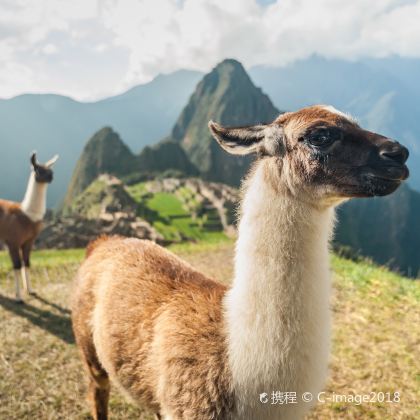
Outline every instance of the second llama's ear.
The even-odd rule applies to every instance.
[[[260,152],[267,155],[273,155],[279,152],[279,147],[282,142],[282,128],[269,125],[258,125],[243,127],[226,128],[210,120],[208,126],[213,136],[222,148],[231,154],[242,155],[246,155],[252,153]]]
[[[33,152],[31,155],[30,161],[32,165],[34,168],[35,169],[38,165],[36,156],[36,152]]]
[[[55,164],[59,157],[59,155],[56,155],[47,162],[45,164],[46,167],[50,168]]]

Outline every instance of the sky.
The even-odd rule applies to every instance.
[[[121,92],[137,84],[148,82],[160,73],[168,73],[181,69],[191,69],[207,71],[224,58],[236,58],[248,68],[256,65],[283,66],[316,54],[329,58],[352,60],[369,57],[386,57],[392,55],[420,57],[420,0],[257,0],[6,0],[0,0],[0,98],[8,98],[26,92],[60,93],[81,100],[93,100]]]

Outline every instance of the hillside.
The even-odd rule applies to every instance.
[[[147,146],[142,150],[137,159],[137,172],[154,176],[164,177],[167,172],[172,170],[176,171],[180,174],[184,174],[192,176],[200,174],[198,170],[191,162],[184,150],[179,145],[179,144],[169,139],[166,139],[152,146]]]
[[[182,145],[194,165],[200,169],[201,176],[205,179],[237,186],[249,166],[251,160],[247,157],[232,157],[222,150],[212,138],[207,127],[208,121],[212,119],[222,124],[234,126],[249,125],[270,122],[278,116],[279,112],[274,106],[267,95],[254,85],[241,64],[234,60],[228,59],[219,64],[201,80],[178,119],[172,131],[171,137]]]
[[[127,187],[127,191],[137,203],[137,215],[148,222],[169,242],[195,241],[200,240],[212,240],[235,234],[235,211],[238,199],[238,194],[236,190],[224,184],[207,182],[197,178],[177,179],[173,177],[141,183]]]
[[[367,263],[357,263],[334,256],[332,260],[334,293],[331,304],[333,313],[333,338],[329,380],[324,390],[329,394],[369,394],[373,392],[401,392],[401,400],[398,404],[378,403],[349,404],[328,402],[318,405],[307,420],[328,419],[417,419],[419,394],[417,374],[420,370],[418,351],[419,331],[418,326],[418,310],[420,303],[420,284]],[[69,297],[76,270],[84,255],[83,250],[49,251],[34,252],[32,273],[33,283],[38,296],[29,298],[26,305],[17,305],[11,300],[14,293],[12,277],[0,284],[0,340],[1,344],[0,383],[0,419],[88,419],[88,408],[84,397],[85,387],[83,369],[71,330]],[[201,271],[228,284],[232,279],[232,242],[214,244],[192,244],[175,246],[170,249]],[[129,419],[152,420],[150,414],[132,405],[113,387],[111,392],[110,415],[113,419]],[[0,252],[0,276],[4,279],[9,271],[9,260],[6,252]]]
[[[95,179],[102,173],[107,173],[118,176],[125,175],[134,171],[136,166],[136,161],[135,157],[121,139],[118,134],[109,127],[105,127],[97,132],[92,137],[87,143],[76,165],[70,182],[64,202],[64,210],[72,205],[75,198]]]
[[[132,183],[136,180],[145,179],[158,176],[160,177],[171,174],[195,176],[199,172],[192,164],[179,144],[169,140],[164,140],[153,146],[146,146],[139,155],[134,155],[115,131],[109,127],[105,127],[93,135],[86,145],[76,165],[63,203],[62,209],[65,215],[73,205],[74,200],[101,174],[109,174],[125,178]]]
[[[106,233],[111,233],[144,238],[159,237],[160,242],[170,243],[177,242],[219,239],[234,235],[235,211],[238,198],[238,192],[227,185],[207,182],[197,178],[165,178],[137,183],[127,186],[113,176],[104,173],[94,180],[85,190],[75,197],[60,217],[51,220],[37,242],[38,247],[54,246],[54,241],[62,247],[67,248],[79,242],[72,237],[71,241],[66,241],[66,228],[71,233],[78,234],[71,226],[77,224],[85,227],[93,237]],[[142,236],[142,232],[126,229],[125,225],[133,225],[133,223],[143,223],[151,226]],[[120,226],[112,227],[108,220],[115,223],[119,222]],[[83,234],[80,243],[87,237]]]
[[[195,241],[218,235],[222,232],[232,234],[235,216],[234,212],[239,196],[237,190],[220,183],[207,182],[198,178],[171,178],[168,170],[163,166],[159,175],[150,180],[151,172],[139,182],[134,181],[140,176],[138,172],[126,177],[129,182],[116,189],[110,189],[98,178],[70,201],[64,210],[63,215],[76,215],[89,218],[100,217],[101,210],[105,205],[111,215],[129,207],[128,212],[134,212],[140,219],[149,223],[166,242]],[[403,185],[391,196],[366,199],[355,199],[337,208],[338,221],[335,232],[334,246],[346,255],[368,257],[380,264],[385,264],[395,270],[415,278],[419,277],[420,261],[420,194]],[[174,146],[181,150],[177,144],[170,142],[157,147],[170,148]],[[155,147],[147,149],[143,156],[153,155]],[[150,169],[154,159],[145,159]],[[165,171],[170,177],[164,177]],[[57,237],[59,243],[64,242]]]
[[[361,255],[370,257],[379,264],[385,264],[412,277],[420,277],[420,193],[410,189],[407,185],[403,185],[396,192],[389,196],[380,198],[360,199],[353,200],[339,208],[338,213],[339,222],[336,230],[335,241],[342,245],[349,246]]]

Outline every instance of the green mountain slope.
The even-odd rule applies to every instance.
[[[264,93],[254,85],[246,72],[240,63],[234,60],[228,59],[219,64],[201,80],[179,118],[172,131],[172,138],[181,144],[186,151],[193,164],[199,169],[203,178],[232,185],[237,185],[249,166],[250,159],[233,157],[224,152],[214,141],[209,133],[207,125],[208,121],[212,119],[220,123],[233,126],[248,125],[270,122],[278,116],[279,112]]]
[[[135,169],[136,163],[135,157],[128,148],[122,141],[117,133],[115,133],[109,126],[97,131],[87,143],[77,164],[74,170],[64,202],[64,207],[71,206],[74,199],[94,180],[102,173],[107,173],[119,176],[129,174]]]
[[[205,240],[218,240],[234,233],[235,211],[238,195],[236,190],[226,185],[206,182],[196,178],[177,179],[173,177],[140,183],[127,187],[127,191],[137,203],[137,215],[148,222],[169,242],[175,242]]]
[[[105,127],[93,135],[86,145],[75,167],[63,204],[64,213],[74,205],[73,201],[101,174],[110,174],[120,177],[124,177],[128,180],[149,178],[155,176],[161,176],[165,174],[187,175],[192,176],[199,174],[197,170],[187,157],[185,152],[179,144],[170,140],[164,140],[153,146],[146,146],[139,155],[134,155],[121,139],[118,134],[109,127]]]
[[[137,159],[137,170],[143,173],[147,173],[151,174],[155,173],[160,175],[169,170],[176,170],[183,174],[194,175],[198,175],[198,171],[188,158],[185,152],[179,145],[179,144],[171,140],[164,140],[153,146],[147,146],[142,150]]]
[[[385,264],[410,276],[417,277],[420,269],[420,193],[410,189],[407,185],[403,185],[396,192],[389,196],[381,198],[359,199],[350,201],[341,207],[338,211],[339,222],[336,231],[335,240],[338,244],[349,246],[362,255],[370,257],[378,263]]]

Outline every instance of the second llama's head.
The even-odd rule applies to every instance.
[[[303,199],[321,203],[339,202],[346,198],[359,197],[384,196],[393,192],[410,173],[405,163],[408,157],[408,150],[397,142],[381,135],[363,129],[352,118],[330,106],[316,105],[280,115],[272,124],[244,127],[226,128],[214,122],[209,121],[209,127],[213,135],[223,149],[232,154],[242,155],[257,153],[257,163],[265,162],[267,181],[271,183],[275,189]]]
[[[37,160],[35,151],[31,156],[30,160],[32,167],[33,172],[35,176],[35,181],[38,183],[51,183],[53,179],[53,174],[52,167],[60,156],[56,155],[44,164],[40,164]]]

